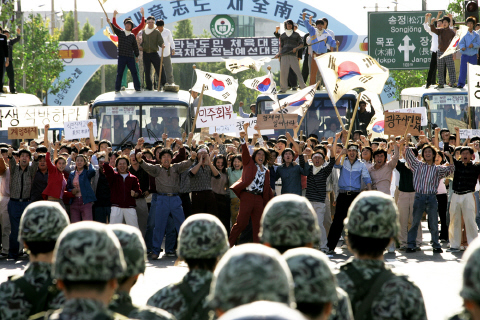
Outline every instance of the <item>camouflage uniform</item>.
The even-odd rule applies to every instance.
[[[477,305],[480,300],[480,267],[479,269],[480,261],[480,238],[476,238],[468,247],[463,257],[464,264],[463,277],[463,283],[462,288],[460,292],[460,296],[464,299],[470,300],[474,301]],[[461,313],[449,319],[468,320],[473,319],[470,313],[465,309]]]
[[[51,275],[51,264],[44,262],[31,262],[27,267],[22,277],[14,277],[0,285],[0,319],[27,319],[30,315],[53,308],[58,308],[64,303],[64,295],[55,289]],[[28,205],[21,218],[19,229],[19,242],[56,241],[62,231],[69,223],[69,219],[63,208],[59,204],[51,202],[38,202]]]
[[[339,286],[347,292],[352,302],[355,319],[363,317],[374,320],[387,319],[427,319],[422,293],[419,288],[404,276],[397,275],[389,270],[383,261],[377,260],[368,260],[352,258],[341,269],[337,276]],[[361,237],[378,238],[389,238],[396,237],[399,230],[398,211],[392,198],[378,191],[368,191],[360,194],[351,204],[345,224],[347,234],[354,234]],[[359,311],[369,306],[363,313]]]
[[[196,320],[208,318],[208,313],[211,309],[208,304],[205,298],[209,292],[213,274],[211,271],[203,269],[194,269],[189,271],[179,283],[169,285],[161,289],[148,299],[147,305],[163,309],[173,314],[179,320]],[[217,217],[207,214],[197,214],[187,218],[180,228],[178,244],[178,257],[185,259],[210,259],[222,256],[229,249],[227,233],[223,225]],[[184,289],[187,284],[191,294],[198,297],[199,302],[190,300],[186,297]]]
[[[278,302],[266,301],[257,301],[255,302],[240,306],[230,310],[220,317],[219,320],[256,320],[260,319],[265,320],[308,320],[301,313],[296,310],[290,308],[284,304]]]
[[[146,247],[141,233],[139,229],[128,225],[118,224],[108,225],[120,242],[127,267],[121,278],[126,278],[138,275],[144,273],[146,268]],[[133,319],[148,320],[168,320],[175,319],[172,315],[165,311],[157,308],[149,307],[144,307],[133,305],[129,292],[121,291],[117,291],[117,294],[113,297],[109,307],[110,310]]]
[[[314,209],[310,203],[306,198],[291,194],[278,196],[273,198],[267,205],[262,216],[259,236],[262,243],[269,243],[272,247],[281,246],[287,246],[292,247],[303,246],[309,243],[317,245],[320,238],[320,230]]]
[[[353,317],[348,296],[342,289],[338,288],[336,279],[329,265],[330,262],[326,255],[321,252],[314,249],[306,248],[298,248],[289,250],[283,255],[292,273],[293,279],[295,286],[295,298],[297,303],[332,303],[333,307],[329,319],[340,319],[353,320]]]
[[[257,301],[263,300],[283,303],[291,307],[295,307],[292,276],[285,261],[280,255],[277,250],[272,249],[259,244],[244,244],[230,249],[219,262],[215,270],[210,291],[208,298],[212,309],[219,309],[225,312],[238,306]]]
[[[63,231],[58,240],[55,248],[52,272],[55,279],[78,282],[87,281],[108,281],[122,276],[126,269],[126,265],[119,241],[113,232],[105,224],[89,221],[82,221],[69,226]],[[47,319],[72,320],[128,319],[111,311],[101,301],[85,298],[67,299],[63,308],[55,311],[49,311],[45,317]]]

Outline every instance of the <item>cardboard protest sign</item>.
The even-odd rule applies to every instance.
[[[298,114],[263,114],[257,116],[257,126],[261,129],[293,129],[297,124]]]
[[[196,123],[196,127],[199,128],[219,126],[230,122],[228,121],[232,119],[236,119],[236,113],[233,112],[233,107],[230,103],[229,105],[225,105],[211,106],[201,107],[198,116]],[[196,107],[194,111],[196,112]]]
[[[475,136],[480,136],[480,129],[461,129],[459,130],[460,134],[460,139],[466,139],[471,138]]]
[[[38,137],[38,127],[9,127],[8,130],[8,139],[37,139]]]
[[[427,112],[426,107],[417,107],[413,108],[406,108],[398,109],[388,110],[388,112],[403,113],[420,113],[422,116],[421,125],[423,126],[427,126],[428,124]]]
[[[413,136],[417,136],[421,134],[421,113],[416,114],[406,113],[399,113],[385,112],[384,115],[385,118],[384,127],[385,125],[384,132],[385,135],[399,135],[403,136],[405,134],[408,124],[409,130],[408,128],[407,134],[409,133]],[[413,116],[413,121],[411,120]]]
[[[93,128],[94,136],[97,131],[97,128],[96,119],[91,119],[87,120],[83,120],[77,121],[65,122],[64,127],[65,135],[65,139],[70,140],[74,139],[87,138],[89,137],[89,131],[88,124],[89,122],[93,122]]]

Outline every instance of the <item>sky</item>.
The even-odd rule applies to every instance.
[[[368,35],[368,11],[375,11],[375,3],[379,4],[378,11],[394,11],[395,4],[394,1],[397,1],[397,11],[420,11],[422,8],[422,0],[341,0],[342,6],[350,9],[346,11],[338,10],[338,1],[320,0],[299,0],[303,2],[318,8],[334,17],[341,23],[348,26],[356,33],[360,35]],[[110,18],[115,9],[120,13],[125,13],[151,1],[152,0],[107,0],[104,7]],[[21,0],[23,11],[51,11],[51,0]],[[103,12],[98,0],[77,0],[77,10],[85,12]],[[427,10],[445,10],[452,0],[427,0]],[[74,0],[54,0],[54,5],[55,11],[68,11],[73,10]],[[227,2],[230,0],[213,0],[220,2]],[[165,0],[166,4],[171,0]]]

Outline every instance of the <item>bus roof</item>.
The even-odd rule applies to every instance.
[[[131,105],[137,105],[141,104],[150,105],[164,105],[179,104],[187,106],[189,105],[190,93],[181,89],[179,92],[168,92],[146,91],[137,92],[134,90],[128,89],[117,93],[113,92],[109,92],[101,95],[96,98],[93,105],[94,106]]]
[[[414,87],[412,88],[407,88],[402,90],[401,92],[401,96],[423,97],[425,95],[434,95],[457,94],[467,94],[468,92],[467,88],[455,88],[447,87],[442,89],[438,89],[432,88],[427,89],[424,87]]]
[[[43,104],[41,100],[36,96],[32,94],[20,93],[16,93],[18,94],[0,94],[0,107],[18,107],[39,106],[43,106]]]
[[[317,90],[315,94],[315,98],[325,98],[330,99],[328,92],[324,89],[322,90]],[[358,95],[355,91],[351,90],[345,94],[341,99],[344,98],[351,98],[356,99]],[[297,93],[299,92],[297,91],[288,90],[287,93],[283,94],[278,94],[278,100],[283,99],[290,95]],[[271,98],[266,95],[262,94],[257,97],[257,102],[262,101],[271,101]]]

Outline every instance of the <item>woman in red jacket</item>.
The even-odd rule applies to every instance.
[[[113,169],[109,164],[109,160],[108,153],[105,154],[104,172],[110,187],[111,193],[111,203],[112,205],[110,217],[110,224],[123,223],[124,218],[126,223],[127,224],[139,228],[137,214],[135,209],[136,205],[135,199],[142,194],[140,187],[138,178],[127,171],[130,163],[128,158],[124,156],[118,157],[115,162],[116,172]]]
[[[270,186],[270,174],[267,166],[268,160],[270,156],[268,150],[264,148],[260,148],[254,151],[251,157],[245,141],[246,132],[240,132],[242,147],[242,152],[243,168],[242,177],[230,187],[240,200],[240,207],[236,222],[233,226],[230,233],[229,240],[230,246],[233,247],[239,235],[247,227],[250,217],[252,221],[253,237],[254,242],[259,243],[259,236],[260,222],[264,207],[273,196],[273,192]]]
[[[42,193],[43,198],[50,201],[54,201],[59,203],[66,210],[63,200],[63,195],[66,190],[67,182],[63,172],[66,166],[66,159],[61,156],[55,159],[55,164],[52,163],[51,158],[50,152],[47,152],[46,156],[46,160],[48,169],[48,182],[47,186]],[[48,149],[49,144],[48,139],[48,134],[49,126],[48,124],[43,128],[45,129],[44,140],[44,144]]]

